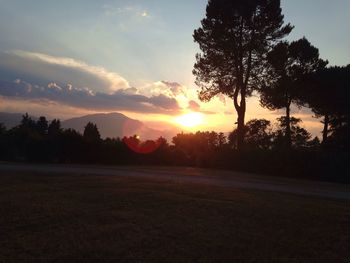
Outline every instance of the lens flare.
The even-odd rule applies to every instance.
[[[140,137],[135,135],[136,136],[130,137],[125,137],[124,136],[123,141],[127,146],[127,147],[136,153],[143,154],[149,154],[156,151],[161,145],[164,142],[160,139],[156,140],[157,141],[150,140],[144,141],[140,141]]]

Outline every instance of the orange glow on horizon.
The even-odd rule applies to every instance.
[[[176,123],[187,128],[192,128],[200,125],[204,123],[204,116],[202,113],[196,112],[192,112],[176,117],[175,120]]]

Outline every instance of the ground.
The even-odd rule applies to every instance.
[[[254,175],[186,168],[121,168],[86,166],[33,166],[0,164],[0,262],[275,262],[350,262],[350,187],[332,184],[286,179],[280,179]]]

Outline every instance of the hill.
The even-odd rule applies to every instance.
[[[105,113],[87,115],[73,118],[62,121],[62,127],[66,129],[71,128],[83,133],[85,127],[88,122],[92,122],[97,125],[101,135],[104,138],[110,137],[111,138],[138,135],[140,136],[142,140],[149,139],[156,139],[162,136],[170,141],[174,136],[181,131],[176,127],[164,122],[156,123],[146,123],[130,118],[123,114],[115,112],[113,113]],[[12,113],[0,112],[0,123],[4,124],[9,129],[10,129],[20,124],[23,114],[21,113]],[[30,116],[35,120],[38,118],[35,116]],[[148,126],[156,127],[155,129]]]
[[[18,113],[14,113],[0,112],[0,123],[4,124],[6,127],[6,128],[10,129],[18,125],[21,121],[24,114]],[[36,117],[30,116],[34,119],[38,119]]]
[[[83,133],[85,125],[89,122],[95,123],[99,129],[100,133],[103,138],[109,137],[111,138],[138,135],[143,139],[155,139],[161,136],[165,137],[162,131],[150,128],[140,121],[132,119],[120,113],[110,113],[104,114],[95,114],[69,119],[62,122],[63,128],[71,128]]]

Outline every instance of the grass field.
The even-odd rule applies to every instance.
[[[162,180],[154,180],[135,178],[123,178],[110,176],[41,174],[8,172],[0,174],[0,262],[207,262],[350,262],[350,201],[313,197],[195,184],[183,184]]]

